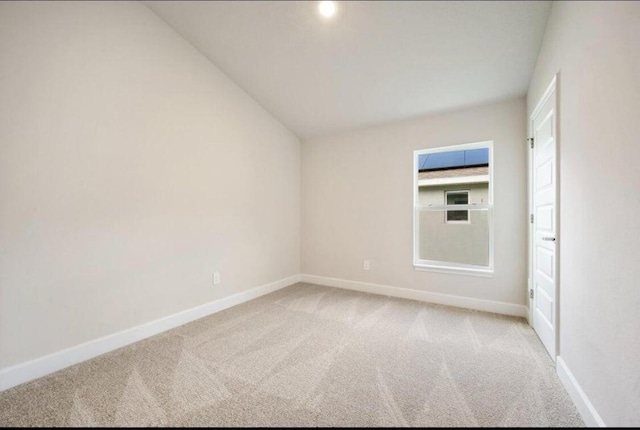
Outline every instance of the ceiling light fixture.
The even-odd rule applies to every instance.
[[[320,14],[327,18],[331,17],[335,14],[336,10],[336,5],[334,1],[320,1],[318,8]]]

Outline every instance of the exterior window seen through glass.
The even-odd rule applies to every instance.
[[[465,205],[469,204],[469,191],[446,191],[446,205]],[[452,211],[450,210],[445,213],[447,213],[447,222],[468,222],[469,218],[469,210]]]

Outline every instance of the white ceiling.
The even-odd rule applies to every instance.
[[[156,1],[146,4],[300,138],[305,139],[369,125],[455,109],[525,95],[550,11],[550,2],[376,2],[338,2],[338,13],[331,19],[324,19],[317,13],[317,2],[244,1],[217,2]]]

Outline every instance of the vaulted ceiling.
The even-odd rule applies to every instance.
[[[246,1],[220,2],[151,1],[146,4],[301,139],[329,134],[370,125],[456,109],[524,95],[531,77],[550,10],[550,2],[448,2],[337,2],[337,14],[329,19],[319,16],[317,2]]]

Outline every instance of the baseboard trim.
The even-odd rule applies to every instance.
[[[492,301],[459,296],[417,290],[371,283],[333,278],[323,277],[314,275],[302,274],[302,282],[304,282],[370,293],[415,300],[446,305],[501,314],[520,317],[526,317],[528,312],[527,306],[519,305],[503,302]]]
[[[575,377],[561,356],[558,356],[556,362],[556,370],[559,378],[565,387],[567,391],[577,408],[583,420],[588,427],[606,427],[604,422],[591,402],[577,381]]]
[[[208,303],[134,327],[77,345],[36,359],[0,370],[0,392],[10,388],[30,381],[133,343],[218,312],[294,284],[301,281],[301,275],[295,275],[290,277],[273,282]]]

